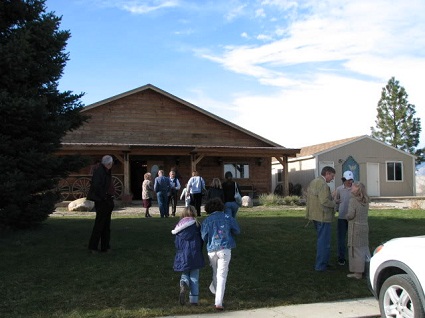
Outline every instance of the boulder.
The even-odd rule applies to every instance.
[[[253,203],[251,197],[247,196],[243,196],[242,199],[242,206],[245,207],[253,207]]]
[[[86,199],[87,198],[80,198],[69,203],[68,206],[68,211],[89,211],[93,210],[94,206],[94,202]]]

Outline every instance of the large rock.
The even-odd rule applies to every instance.
[[[94,202],[86,199],[87,198],[80,198],[69,203],[68,206],[68,211],[89,211],[93,210],[94,206]]]
[[[245,207],[253,207],[253,203],[251,197],[247,196],[243,196],[242,199],[242,206]]]

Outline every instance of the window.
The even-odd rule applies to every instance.
[[[229,171],[232,173],[234,179],[249,179],[249,166],[248,164],[238,163],[228,163],[224,164],[224,174]]]
[[[388,162],[386,163],[387,169],[387,181],[403,181],[403,172],[402,174],[403,169],[402,162]]]

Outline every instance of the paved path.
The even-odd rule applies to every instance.
[[[227,311],[208,314],[203,314],[179,316],[168,316],[166,317],[181,318],[205,318],[209,317],[230,318],[273,318],[356,318],[373,318],[380,317],[378,301],[373,298],[364,298],[360,299],[357,299],[345,301],[341,301],[322,303],[295,305],[284,306],[268,308],[263,308],[240,311]]]

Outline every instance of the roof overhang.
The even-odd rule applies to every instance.
[[[262,147],[214,146],[192,145],[180,145],[158,144],[131,144],[109,143],[62,143],[62,147],[57,154],[81,153],[88,154],[102,154],[110,152],[116,152],[143,155],[192,155],[200,154],[210,156],[226,156],[243,157],[247,156],[268,157],[296,157],[296,154],[300,152],[300,149],[294,149],[282,147]]]

